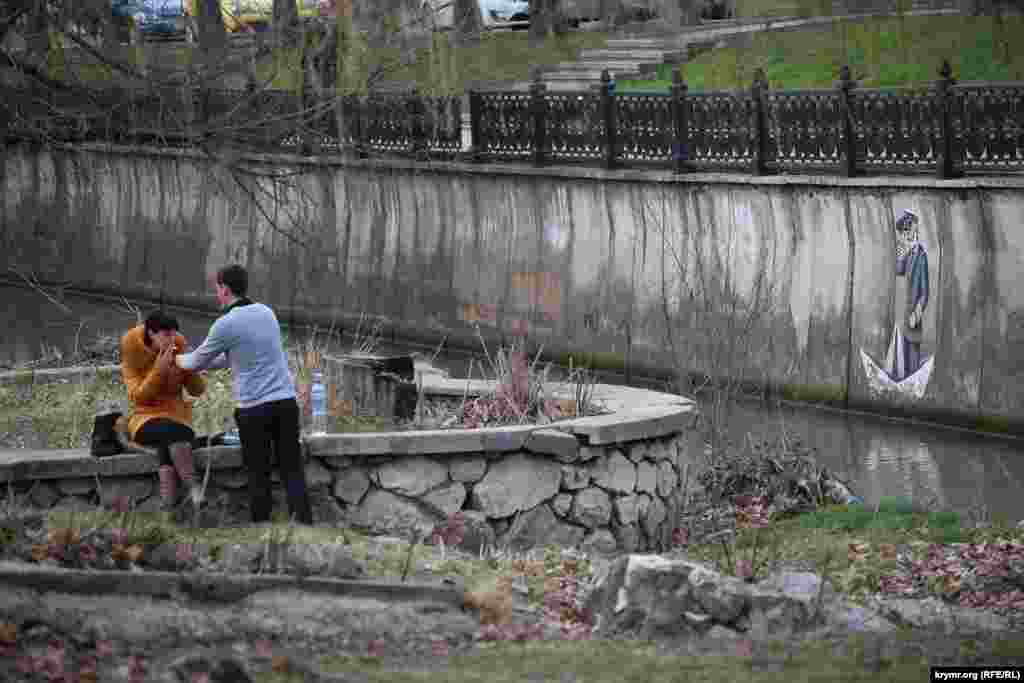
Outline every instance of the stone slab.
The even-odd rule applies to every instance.
[[[553,455],[560,461],[566,463],[574,462],[578,458],[579,448],[579,442],[575,435],[563,431],[552,429],[542,429],[531,433],[526,440],[525,449],[533,453]]]
[[[43,450],[19,449],[0,450],[0,482],[31,480],[83,478],[96,476],[105,477],[129,476],[156,473],[159,466],[159,458],[152,454],[129,453],[102,458],[92,457],[88,449]],[[204,470],[209,459],[213,470],[242,467],[241,447],[223,446],[197,450],[195,454],[195,467],[201,474]]]
[[[369,598],[394,601],[423,601],[462,605],[463,593],[459,587],[441,583],[403,583],[398,581],[329,579],[317,577],[295,577],[283,575],[236,575],[212,573],[186,573],[151,571],[139,572],[80,570],[48,567],[5,561],[0,563],[0,584],[18,586],[34,590],[87,595],[142,595],[164,598],[173,598],[183,594],[212,601],[233,602],[260,591],[296,588],[309,592],[356,598]]]
[[[367,434],[329,434],[307,438],[307,443],[311,455],[328,459],[333,456],[414,455],[518,451],[523,449],[531,433],[538,430],[537,426],[514,426],[472,430],[427,430],[411,432],[394,432]]]
[[[589,445],[602,445],[657,438],[683,431],[689,426],[695,408],[689,404],[677,406],[659,406],[635,409],[625,413],[617,413],[576,419],[565,425],[557,425],[557,428],[586,438]]]

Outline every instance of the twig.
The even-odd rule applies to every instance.
[[[28,275],[22,272],[18,269],[14,267],[9,267],[9,271],[21,278],[29,287],[38,293],[67,314],[71,314],[72,310],[46,291],[44,287],[40,284],[34,275]]]
[[[726,534],[721,533],[716,535],[718,536],[724,551],[726,563],[726,565],[729,571],[735,571],[735,566],[732,561],[731,552],[729,546],[726,542],[725,537]]]
[[[438,346],[434,353],[431,357],[430,362],[432,366],[440,354],[444,344],[447,341],[448,335],[446,334],[441,341]]]
[[[406,582],[413,561],[413,557],[416,546],[421,542],[423,535],[418,531],[414,530],[411,537],[411,541],[408,548],[402,575],[401,582]]]

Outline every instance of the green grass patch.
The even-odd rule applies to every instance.
[[[877,509],[862,505],[836,506],[810,512],[796,518],[801,529],[854,533],[869,532],[908,532],[918,529],[927,529],[934,541],[947,543],[960,542],[964,536],[959,515],[952,511],[936,512],[920,512],[908,501],[891,498],[882,500]]]
[[[564,367],[582,368],[591,370],[620,371],[625,368],[625,356],[619,352],[574,352],[555,355],[551,360],[554,364]]]
[[[43,383],[32,385],[32,372],[25,372],[15,385],[0,387],[0,431],[15,432],[19,418],[30,420],[34,431],[43,436],[42,448],[58,449],[87,447],[93,426],[93,418],[99,405],[114,401],[131,410],[119,372],[102,371],[67,383]],[[234,428],[235,399],[233,395],[231,371],[226,369],[206,372],[207,390],[193,405],[193,427],[197,434],[213,434]],[[396,429],[390,420],[373,416],[337,416],[331,425],[334,433],[362,433],[391,431]]]
[[[843,401],[846,397],[846,388],[841,385],[787,385],[782,388],[782,396],[785,400],[808,402],[834,402]]]
[[[734,542],[727,545],[717,542],[690,546],[688,555],[709,563],[723,573],[732,574],[735,559],[751,560],[759,566],[758,577],[763,578],[779,563],[788,564],[798,562],[809,566],[811,570],[830,578],[837,588],[856,599],[879,590],[881,577],[897,571],[894,547],[906,547],[921,557],[930,544],[977,543],[1024,538],[1024,532],[1002,519],[986,529],[969,529],[962,526],[960,516],[953,512],[927,512],[902,499],[882,500],[877,509],[863,506],[831,506],[809,513],[774,520],[769,527],[759,530],[740,530]]]
[[[128,408],[127,393],[118,373],[100,372],[90,376],[83,375],[67,383],[39,383],[27,390],[28,381],[17,387],[0,387],[0,430],[14,431],[17,418],[27,418],[32,421],[33,429],[44,437],[43,448],[80,448],[87,445],[93,426],[93,418],[100,404],[115,401]],[[207,372],[207,392],[193,404],[193,427],[197,432],[210,434],[223,431],[226,425],[232,424],[234,407],[230,369]]]
[[[387,661],[361,657],[333,657],[322,660],[323,669],[334,674],[359,673],[372,682],[419,683],[429,681],[449,681],[463,683],[497,683],[548,680],[556,681],[571,673],[571,680],[589,683],[646,683],[650,681],[687,681],[691,682],[733,680],[796,683],[837,681],[835,671],[843,671],[841,681],[921,681],[927,674],[927,663],[921,658],[909,657],[886,663],[882,673],[870,672],[864,667],[862,649],[851,647],[841,654],[832,644],[815,643],[796,648],[779,669],[760,667],[749,658],[734,656],[683,657],[663,654],[648,642],[552,642],[498,643],[481,646],[479,653],[451,657],[442,671],[424,672],[393,671],[387,667]],[[256,679],[262,683],[283,683],[298,679],[280,675],[267,674]]]
[[[1024,43],[1013,38],[1024,31],[1024,17],[1005,17],[1001,23],[988,16],[972,17],[960,16],[896,17],[837,23],[830,27],[753,35],[740,46],[709,50],[683,65],[682,75],[691,91],[750,88],[756,68],[764,68],[770,87],[777,89],[832,88],[837,79],[840,66],[847,63],[862,87],[928,86],[935,82],[942,59],[949,59],[956,78],[963,81],[982,80],[1024,80]],[[620,92],[635,90],[668,90],[671,84],[671,67],[663,65],[653,79],[618,83]]]

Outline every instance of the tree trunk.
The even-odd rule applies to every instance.
[[[319,96],[326,96],[336,92],[338,81],[338,50],[339,42],[338,38],[339,26],[334,22],[326,22],[317,26],[316,34],[318,38],[317,45],[310,50],[307,61],[307,78],[311,85],[314,92]]]
[[[483,20],[478,0],[453,0],[453,17],[455,41],[455,46],[460,47],[478,44],[483,30]]]
[[[276,45],[280,47],[293,47],[297,45],[299,38],[298,34],[299,18],[296,0],[274,0],[273,7],[273,21],[272,25]]]
[[[529,0],[529,40],[531,45],[538,45],[546,39],[551,31],[552,23],[552,12],[554,0]]]
[[[197,27],[200,47],[204,53],[216,52],[226,46],[226,33],[219,0],[196,0],[198,6]]]

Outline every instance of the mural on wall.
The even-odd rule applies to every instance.
[[[884,365],[877,364],[862,348],[860,353],[870,389],[873,394],[895,393],[904,397],[918,399],[923,398],[932,372],[934,357],[923,353],[921,348],[923,337],[924,315],[929,299],[929,273],[927,251],[920,239],[919,218],[913,211],[905,210],[895,223],[896,239],[896,268],[897,286],[895,323]]]

